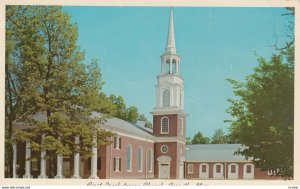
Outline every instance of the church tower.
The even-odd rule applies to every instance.
[[[153,132],[157,137],[157,141],[155,144],[155,177],[163,179],[183,179],[184,175],[185,147],[186,129],[185,125],[186,115],[184,111],[184,90],[183,79],[180,72],[181,59],[176,50],[174,27],[173,11],[172,8],[170,12],[169,29],[165,51],[161,56],[161,73],[157,76],[156,95],[156,106],[153,112]]]

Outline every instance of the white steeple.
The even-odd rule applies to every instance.
[[[173,113],[179,111],[183,112],[184,106],[184,92],[183,79],[180,73],[180,64],[181,58],[176,52],[174,25],[173,13],[173,9],[171,9],[170,14],[169,27],[167,39],[167,44],[164,52],[161,56],[161,73],[157,76],[158,82],[156,88],[156,102],[155,113],[164,113],[169,112]]]
[[[166,51],[165,53],[177,54],[176,53],[176,47],[175,40],[174,27],[173,14],[173,10],[171,7],[170,13],[169,28],[168,35],[168,39],[165,51]]]

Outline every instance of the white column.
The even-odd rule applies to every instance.
[[[57,155],[57,175],[53,178],[60,179],[64,178],[63,173],[62,175],[63,161],[63,156],[61,155]]]
[[[39,174],[38,178],[48,178],[46,174],[46,159],[45,161],[46,151],[44,150],[42,151],[41,152],[40,167],[40,176]],[[44,133],[41,137],[41,144],[45,143],[44,142],[45,137]]]
[[[23,175],[23,178],[32,178],[31,171],[31,160],[28,158],[31,158],[31,144],[30,142],[26,142],[26,154],[25,159],[26,157],[25,170],[25,175]]]
[[[89,179],[99,179],[99,177],[97,175],[97,155],[98,157],[97,152],[97,148],[98,147],[94,146],[92,148],[91,164],[91,177],[90,175]],[[93,141],[94,145],[97,145],[97,139],[95,135],[93,138]]]
[[[78,153],[77,152],[74,156],[74,175],[71,177],[75,179],[79,179],[81,178],[79,174],[80,158],[80,154]],[[79,136],[76,136],[75,139],[75,144],[79,144],[80,141]]]
[[[17,146],[14,142],[13,147],[13,178],[18,178],[18,175],[16,173],[17,157]]]

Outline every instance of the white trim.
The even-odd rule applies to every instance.
[[[223,166],[224,168],[223,164],[219,163],[215,163],[213,166],[213,178],[216,179],[224,179],[224,173],[223,168],[224,170]],[[217,173],[217,168],[218,164],[220,167],[220,172]]]
[[[202,179],[208,179],[209,177],[209,164],[205,163],[201,163],[200,165],[199,163],[199,178]],[[206,172],[202,172],[202,166],[205,165],[206,167]]]
[[[161,119],[161,132],[159,133],[164,134],[169,134],[169,129],[170,131],[169,126],[170,125],[169,118],[167,116],[163,116]],[[167,121],[167,125],[168,131],[167,132],[163,132],[163,121],[166,117]]]
[[[142,172],[143,170],[143,147],[141,146],[139,146],[138,151],[138,172]],[[139,156],[141,155],[141,157],[139,160]]]
[[[167,153],[169,149],[170,148],[166,145],[162,145],[161,148],[161,152],[163,153]],[[163,151],[163,147],[167,147],[167,150],[165,152]]]
[[[238,179],[239,171],[239,165],[236,163],[229,163],[228,166],[228,179]],[[231,170],[232,166],[235,166],[235,173],[232,173],[232,168]]]
[[[140,134],[124,129],[116,128],[113,126],[105,124],[101,124],[103,125],[96,125],[103,129],[111,131],[116,134],[119,135],[132,138],[143,141],[151,142],[154,143],[156,137],[151,135],[152,136]],[[141,136],[134,136],[134,134],[137,134]]]
[[[132,170],[132,150],[133,150],[131,145],[129,144],[128,143],[126,150],[126,168],[127,172],[131,172]],[[130,156],[129,162],[129,166],[128,163],[128,156]],[[128,154],[128,150],[130,147],[130,154]]]
[[[177,139],[179,138],[175,137],[160,137],[158,138],[157,138],[155,142],[157,143],[164,142],[175,142],[183,144],[185,144],[185,141],[181,141]]]
[[[180,129],[179,127],[180,131],[180,133],[178,134],[183,135],[184,134],[183,127],[184,129],[183,124],[184,126],[183,116],[180,116],[179,121],[180,122],[179,125]]]
[[[116,160],[116,164],[115,168],[117,168],[113,171],[117,172],[120,172],[121,170],[120,164],[121,158],[119,157],[114,157]]]
[[[244,172],[243,178],[246,179],[254,179],[254,165],[249,163],[245,163],[247,164],[244,164],[244,169],[243,174]],[[251,172],[249,173],[247,173],[247,166],[251,166]]]
[[[187,173],[189,174],[193,174],[194,172],[194,164],[191,163],[187,165]]]
[[[148,162],[147,163],[148,167],[147,168],[147,172],[152,173],[153,169],[153,152],[152,148],[148,150],[148,155],[147,153],[148,160],[147,158]],[[149,155],[150,153],[150,157],[149,159]],[[150,166],[150,171],[149,169]]]
[[[147,139],[147,137],[143,138],[135,136],[134,136],[127,134],[122,133],[113,131],[115,133],[118,135],[123,136],[134,139],[142,141],[150,142],[151,143],[155,143],[155,140]]]

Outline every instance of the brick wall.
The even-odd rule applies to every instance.
[[[150,178],[154,178],[154,172],[149,172],[145,169],[147,169],[147,163],[146,161],[148,157],[148,150],[152,148],[152,154],[153,154],[152,158],[154,158],[154,144],[150,142],[143,141],[123,136],[118,136],[121,137],[121,149],[115,149],[113,144],[103,147],[99,147],[98,153],[101,157],[101,165],[102,163],[101,170],[97,173],[100,178],[110,179],[108,178],[115,179],[127,179]],[[127,171],[127,146],[130,145],[132,150],[131,171]],[[121,158],[121,170],[118,172],[113,170],[113,157],[117,157]],[[138,150],[141,146],[143,150],[142,161],[142,170],[143,171],[139,172],[138,167]],[[154,160],[152,160],[152,164],[154,164]]]

